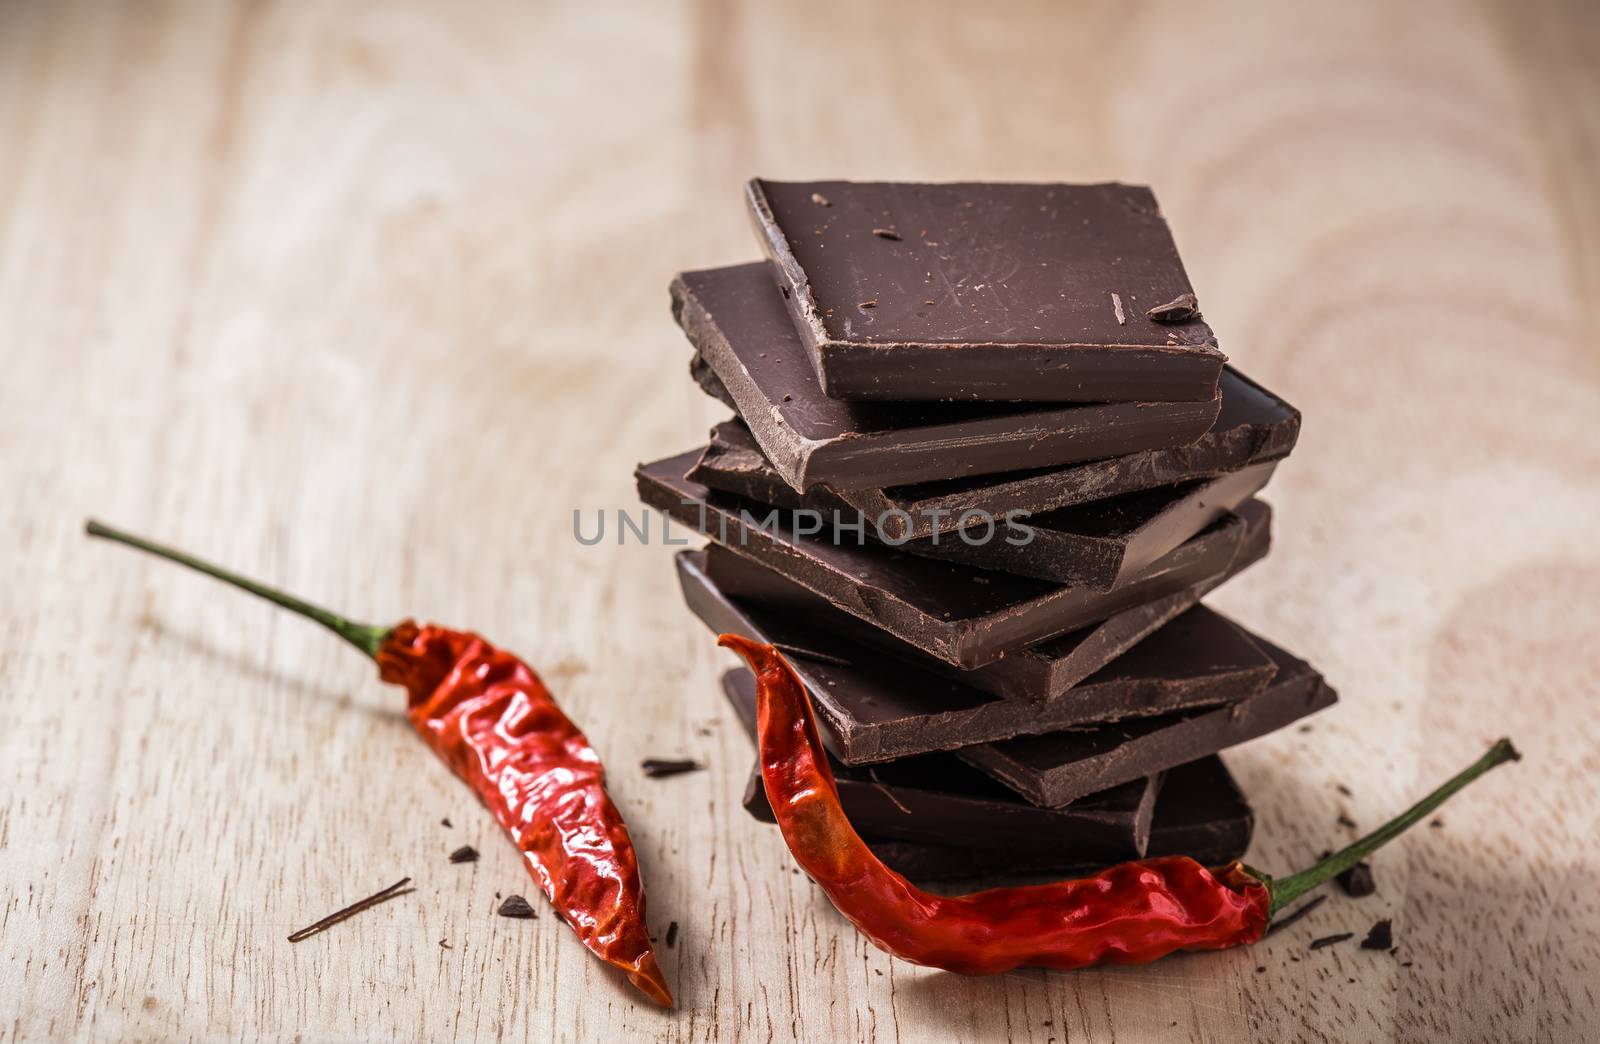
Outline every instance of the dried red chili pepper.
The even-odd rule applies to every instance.
[[[1508,740],[1500,740],[1484,757],[1395,820],[1304,872],[1276,880],[1237,861],[1212,870],[1187,857],[1165,857],[1121,864],[1082,879],[1039,885],[994,889],[954,898],[924,892],[878,861],[844,816],[804,686],[776,648],[726,633],[718,641],[743,657],[758,677],[758,751],[763,780],[779,826],[794,857],[852,923],[882,949],[916,963],[967,974],[993,974],[1025,965],[1069,969],[1098,964],[1141,964],[1180,950],[1220,949],[1259,941],[1277,909],[1337,875],[1424,817],[1463,786],[1495,766],[1519,757]]]
[[[560,709],[537,674],[521,660],[474,635],[405,621],[389,629],[361,624],[179,552],[90,521],[86,532],[149,552],[223,580],[324,625],[377,661],[382,679],[404,686],[409,694],[407,716],[432,749],[478,794],[523,852],[531,874],[585,946],[602,959],[624,971],[636,988],[668,1008],[674,1001],[657,962],[646,928],[643,893],[636,856],[624,821],[606,792],[601,760],[584,735]]]

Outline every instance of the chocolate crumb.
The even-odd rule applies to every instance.
[[[1337,783],[1336,786],[1337,791],[1342,795],[1348,797],[1353,796],[1351,789],[1346,785],[1342,783]]]
[[[874,228],[871,233],[877,237],[892,241],[900,241],[902,237],[898,232],[890,228]]]
[[[1303,724],[1298,727],[1297,731],[1301,733],[1309,733],[1313,730],[1313,726],[1309,724]]]
[[[1180,322],[1200,317],[1197,299],[1193,293],[1185,293],[1171,301],[1147,310],[1146,314],[1149,319],[1159,322]]]
[[[451,820],[447,817],[441,819],[441,825],[446,828],[452,828],[453,826]]]
[[[470,845],[463,845],[449,854],[449,860],[452,864],[469,863],[476,862],[479,857],[478,851]]]
[[[1319,938],[1311,942],[1309,948],[1314,951],[1349,940],[1354,937],[1354,933],[1350,932],[1345,932]]]
[[[1349,897],[1360,898],[1375,894],[1376,886],[1372,868],[1368,862],[1360,862],[1337,876],[1338,883]]]
[[[663,778],[697,771],[705,767],[699,762],[692,759],[670,759],[646,758],[641,763],[641,769],[648,778]]]
[[[831,203],[826,197],[819,193],[815,192],[811,194],[811,201],[816,205],[824,207],[831,207]]]
[[[1266,966],[1262,965],[1255,968],[1256,973],[1263,973],[1267,970]]]
[[[1441,828],[1445,825],[1442,817],[1434,817],[1428,824],[1430,828],[1437,829]]]
[[[1353,830],[1357,828],[1357,824],[1345,812],[1341,811],[1336,821],[1341,826]]]
[[[665,943],[667,948],[671,948],[675,946],[679,928],[678,922],[672,920],[669,924],[665,937]]]
[[[1393,946],[1392,920],[1385,918],[1375,922],[1365,938],[1360,944],[1360,949],[1371,950],[1390,950]]]
[[[1408,968],[1412,967],[1414,962],[1410,961],[1406,961],[1401,963],[1400,967],[1404,968]]]
[[[870,299],[858,303],[857,307],[861,309],[871,309],[876,307],[878,303],[877,299]]]
[[[508,897],[502,902],[497,911],[500,916],[509,918],[524,919],[537,919],[537,913],[523,896],[514,894]]]

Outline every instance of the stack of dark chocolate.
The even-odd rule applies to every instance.
[[[1149,189],[1120,185],[750,183],[746,197],[767,261],[681,275],[671,286],[673,314],[693,346],[692,377],[739,415],[714,427],[708,445],[637,469],[641,498],[714,541],[676,558],[686,602],[706,626],[778,645],[808,686],[851,820],[889,863],[917,879],[1048,873],[1140,856],[1182,852],[1215,862],[1242,855],[1252,833],[1252,810],[1216,753],[1333,704],[1336,695],[1307,663],[1200,603],[1205,594],[1267,554],[1272,512],[1256,496],[1298,438],[1299,411],[1228,366],[1201,314],[1168,228]],[[753,730],[754,680],[741,670],[723,677],[725,696]],[[744,797],[753,816],[771,819],[758,774]]]

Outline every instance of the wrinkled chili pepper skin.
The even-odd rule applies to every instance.
[[[1027,965],[1069,970],[1098,964],[1133,964],[1151,961],[1180,950],[1222,949],[1261,939],[1271,916],[1268,886],[1237,863],[1212,870],[1187,857],[1159,858],[1119,865],[1082,879],[947,897],[924,892],[881,863],[854,831],[842,811],[803,684],[775,648],[733,635],[723,635],[719,643],[741,654],[758,678],[758,728],[762,776],[777,822],[794,857],[845,917],[882,949],[915,963],[966,974],[994,974]]]
[[[584,944],[600,958],[622,969],[637,988],[665,1007],[674,1005],[649,939],[636,855],[624,821],[605,791],[602,762],[584,735],[557,705],[536,673],[519,659],[474,635],[405,621],[390,631],[376,654],[383,680],[403,685],[409,693],[408,718],[432,749],[474,790],[516,842],[544,893]]]

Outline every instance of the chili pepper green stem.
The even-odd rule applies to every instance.
[[[1308,868],[1288,876],[1269,880],[1273,914],[1299,897],[1349,869],[1430,814],[1457,792],[1492,769],[1507,762],[1519,760],[1521,756],[1508,738],[1501,738],[1481,758],[1407,810],[1364,837]]]
[[[281,591],[259,583],[170,547],[158,544],[102,524],[92,519],[87,521],[85,531],[89,536],[103,538],[141,550],[213,577],[321,624],[371,657],[375,657],[390,629],[358,623]]]

